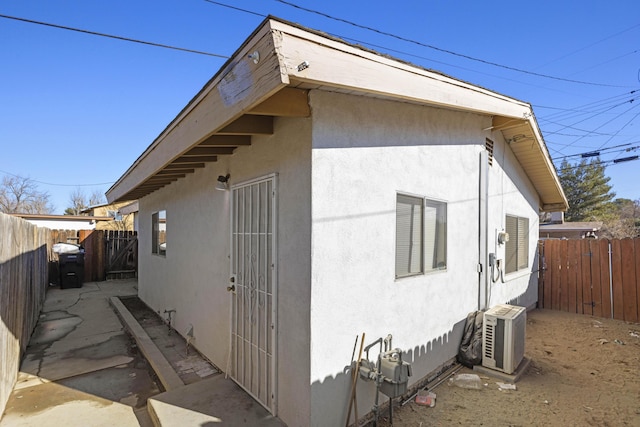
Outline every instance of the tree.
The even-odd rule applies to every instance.
[[[44,214],[50,214],[54,209],[50,202],[48,193],[39,191],[36,183],[31,179],[26,177],[5,175],[0,186],[0,212],[9,213]]]
[[[569,203],[569,209],[565,215],[566,221],[592,221],[597,220],[604,221],[611,218],[615,213],[615,206],[612,201],[616,194],[611,191],[612,187],[608,183],[611,179],[605,175],[605,167],[598,158],[588,162],[584,159],[579,163],[574,165],[564,160],[560,166],[559,177]]]
[[[81,212],[88,207],[86,196],[84,192],[81,188],[77,188],[72,191],[69,197],[69,201],[71,206],[65,209],[64,215],[80,215]]]
[[[640,199],[633,201],[629,199],[624,199],[620,198],[613,201],[615,209],[615,215],[611,218],[605,220],[601,231],[600,236],[604,238],[619,239],[628,237],[632,238],[640,236]]]
[[[65,209],[64,215],[80,215],[82,211],[92,206],[103,204],[105,202],[104,195],[98,190],[94,190],[88,199],[84,192],[81,188],[77,188],[69,195],[69,201],[71,206]]]
[[[107,202],[104,193],[98,190],[94,190],[91,195],[89,199],[89,206],[93,206],[103,204]]]

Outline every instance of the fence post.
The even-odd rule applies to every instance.
[[[544,241],[539,239],[538,246],[538,305],[537,303],[538,308],[544,308],[544,287],[545,273],[544,250]]]

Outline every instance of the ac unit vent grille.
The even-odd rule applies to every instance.
[[[494,331],[494,329],[493,325],[488,325],[485,331],[484,335],[485,339],[484,352],[485,357],[492,358],[493,358]]]
[[[482,365],[486,367],[504,372],[510,374],[514,372],[524,357],[525,334],[526,322],[526,310],[522,307],[514,306],[503,304],[494,307],[484,313],[483,326],[483,356]]]

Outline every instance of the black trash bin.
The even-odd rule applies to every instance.
[[[65,253],[59,254],[59,281],[61,289],[72,288],[81,288],[84,280],[84,252],[79,252],[77,253]]]

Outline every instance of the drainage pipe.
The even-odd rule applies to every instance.
[[[486,309],[488,305],[488,297],[490,284],[488,278],[489,271],[487,259],[488,255],[488,164],[488,156],[486,150],[482,150],[479,155],[478,195],[478,253],[479,257],[477,269],[478,269],[478,310]]]

